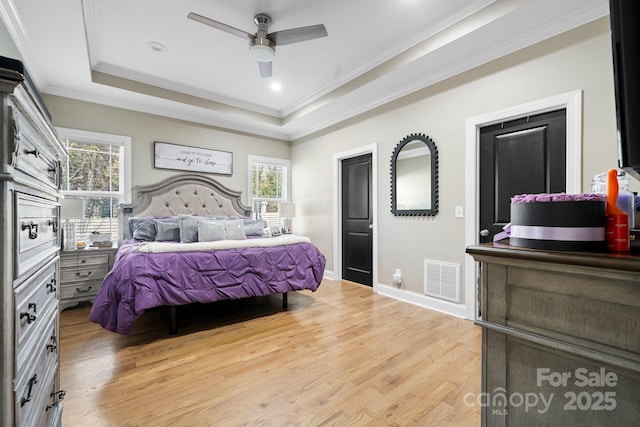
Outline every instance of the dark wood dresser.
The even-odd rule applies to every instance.
[[[480,265],[479,301],[480,313],[475,322],[483,327],[482,370],[482,388],[480,396],[466,396],[469,403],[482,405],[482,426],[636,426],[640,417],[640,256],[534,250],[499,244],[470,246],[467,251]]]
[[[59,262],[60,240],[59,214],[60,162],[66,151],[57,137],[45,107],[30,81],[20,61],[0,57],[0,94],[2,101],[0,121],[2,144],[0,155],[0,206],[2,210],[0,217],[0,272],[3,287],[0,296],[2,339],[0,358],[0,426],[48,426],[61,424],[62,405],[58,402],[65,396],[59,385],[58,331],[59,327]]]

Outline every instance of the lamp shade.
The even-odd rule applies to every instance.
[[[60,214],[61,218],[66,219],[84,219],[84,205],[82,199],[72,198],[65,198],[60,201]]]
[[[281,203],[279,209],[279,213],[280,217],[285,218],[291,218],[295,217],[295,204],[291,203]]]

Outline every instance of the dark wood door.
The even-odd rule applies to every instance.
[[[343,279],[371,286],[373,282],[372,271],[372,185],[371,180],[372,174],[371,153],[360,156],[343,160],[342,165],[342,275]]]
[[[554,193],[566,191],[566,109],[546,113],[485,127],[480,129],[479,156],[479,203],[480,209],[479,226],[481,243],[490,242],[495,234],[502,231],[503,226],[510,222],[510,198],[516,194],[535,193]]]

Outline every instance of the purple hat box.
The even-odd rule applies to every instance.
[[[601,196],[593,200],[583,200],[585,195],[573,195],[575,200],[565,200],[567,196],[560,200],[540,201],[532,201],[528,199],[521,201],[516,201],[519,196],[513,197],[511,205],[510,245],[514,246],[545,250],[606,252],[606,202]]]

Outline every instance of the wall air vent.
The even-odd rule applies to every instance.
[[[458,303],[460,303],[460,264],[449,263],[438,261],[424,259],[424,294],[430,296]]]

